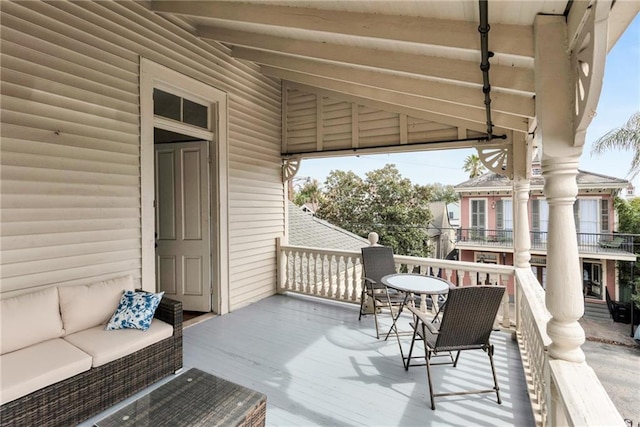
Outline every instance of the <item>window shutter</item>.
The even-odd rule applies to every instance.
[[[579,199],[576,199],[573,206],[574,220],[576,231],[576,232],[580,232],[580,224],[579,205]]]
[[[502,200],[498,200],[495,204],[496,226],[497,230],[503,230],[504,228],[504,219],[503,206],[503,202]]]
[[[532,202],[532,230],[540,231],[540,203],[539,199],[533,199]]]
[[[602,233],[607,233],[610,231],[609,226],[609,200],[605,199],[602,199],[601,201],[600,220],[601,224],[600,228]]]

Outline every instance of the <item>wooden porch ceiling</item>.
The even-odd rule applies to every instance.
[[[276,1],[174,1],[152,0],[150,9],[212,43],[222,43],[230,47],[233,57],[257,63],[265,75],[357,100],[364,105],[375,104],[396,113],[401,107],[434,114],[440,123],[470,129],[486,126],[485,98],[483,91],[483,77],[480,67],[481,57],[478,1]],[[538,1],[509,1],[489,0],[488,8],[490,61],[491,109],[495,134],[502,131],[529,132],[535,125],[534,49],[534,21],[538,14],[565,15],[568,23],[570,40],[575,40],[590,12],[593,1],[542,0]],[[609,49],[634,16],[627,2],[615,2],[610,13]]]

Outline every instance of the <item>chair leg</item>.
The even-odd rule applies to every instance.
[[[414,325],[414,329],[413,333],[410,347],[406,364],[405,365],[405,370],[409,371],[408,370],[409,368],[412,355],[412,352],[416,338],[417,333],[417,329],[419,326],[419,322],[418,320],[414,320],[415,324]]]
[[[363,286],[361,294],[361,301],[360,308],[359,319],[358,320],[360,321],[363,314],[364,305],[365,303],[366,289],[363,284]]]
[[[461,351],[458,351],[456,355],[455,360],[453,360],[453,366],[454,368],[457,367],[458,360],[460,356]],[[450,354],[451,356],[451,353]]]
[[[378,310],[376,304],[376,299],[372,297],[373,310],[374,320],[376,331],[376,339],[379,339],[380,337],[379,330],[379,326],[377,316],[377,312]]]
[[[427,347],[426,342],[425,345],[425,355],[427,375],[429,390],[430,395],[431,409],[435,411],[435,403],[433,389],[432,378],[431,367],[430,363],[431,353]]]
[[[494,383],[494,388],[496,392],[497,398],[497,403],[501,405],[501,400],[499,390],[498,382],[494,364],[493,356],[494,352],[494,346],[490,345],[487,352],[489,356],[492,372]]]

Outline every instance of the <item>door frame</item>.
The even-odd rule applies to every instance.
[[[212,309],[215,313],[222,314],[229,312],[229,276],[228,169],[228,102],[226,93],[207,84],[144,58],[140,58],[140,119],[141,131],[140,154],[141,178],[141,215],[142,289],[156,292],[155,248],[155,213],[154,126],[208,140],[210,157],[216,161],[210,161],[210,220],[211,246],[210,255]],[[211,105],[210,111],[209,130],[193,129],[170,120],[154,116],[153,101],[153,88],[167,89],[172,87],[178,94]]]

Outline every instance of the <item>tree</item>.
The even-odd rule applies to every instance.
[[[452,185],[444,185],[440,183],[436,183],[432,184],[428,184],[423,186],[419,185],[416,185],[416,191],[421,194],[423,198],[432,202],[441,201],[448,203],[453,203],[459,201],[459,195],[455,191]]]
[[[486,170],[485,166],[482,163],[478,155],[473,154],[466,157],[463,167],[464,171],[469,173],[469,178],[475,178],[483,174]]]
[[[607,151],[614,149],[629,151],[633,151],[633,156],[629,173],[630,179],[635,178],[640,172],[640,112],[635,112],[622,127],[613,129],[598,139],[594,142],[591,150],[591,154],[599,155]]]
[[[299,191],[295,191],[293,197],[293,201],[296,205],[301,206],[307,203],[311,203],[317,206],[322,203],[323,197],[319,182],[315,179],[307,180],[300,189]]]
[[[617,196],[614,202],[614,206],[618,216],[618,231],[622,233],[635,234],[633,237],[633,249],[636,254],[640,254],[640,198],[635,198],[627,201]],[[633,263],[631,268],[626,267],[619,262],[619,283],[623,288],[631,286],[633,282],[640,278],[640,260]],[[638,302],[640,309],[640,300]],[[638,298],[637,293],[635,298]]]
[[[324,185],[325,200],[318,210],[317,216],[361,236],[367,236],[370,231],[378,232],[380,243],[392,247],[397,254],[425,257],[429,255],[427,227],[431,217],[427,204],[429,200],[422,197],[410,180],[402,177],[395,165],[387,164],[383,168],[367,173],[364,180],[352,172],[332,171]]]
[[[324,184],[323,192],[324,202],[319,208],[316,214],[319,218],[325,219],[331,223],[361,236],[366,236],[368,232],[364,232],[362,228],[358,228],[362,211],[365,207],[365,190],[364,181],[352,171],[331,171]]]

